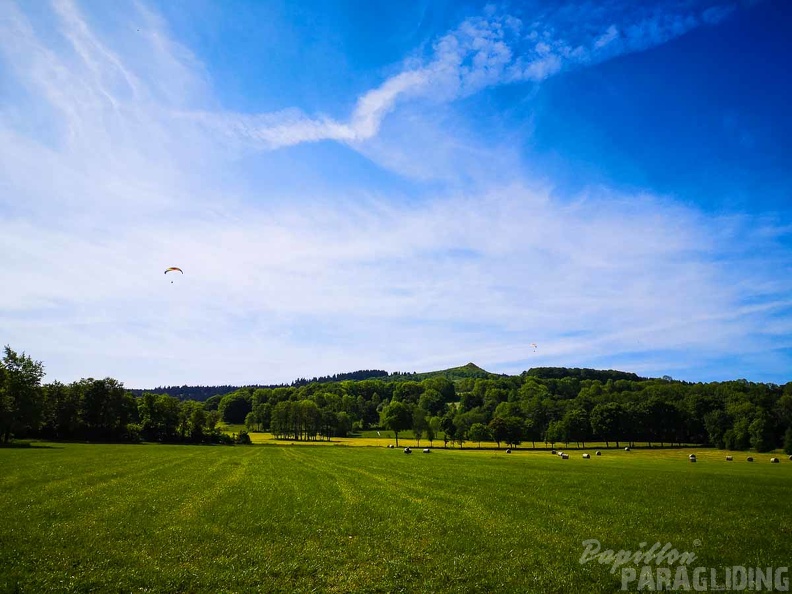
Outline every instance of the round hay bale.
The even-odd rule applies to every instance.
[[[696,459],[696,455],[694,454],[690,454],[689,457],[690,460],[694,460]]]
[[[602,456],[601,451],[596,451],[596,456],[601,456],[601,454]]]
[[[691,458],[688,460],[692,463],[696,463],[697,461],[698,460],[694,457],[695,458]]]
[[[747,462],[752,462],[754,461],[753,457],[749,457],[751,456],[747,457]]]
[[[629,447],[625,447],[624,450],[625,451],[629,452],[630,451],[630,447],[628,446]]]
[[[771,464],[772,463],[778,463],[780,462],[778,458],[774,457],[770,459]]]
[[[552,449],[551,452],[554,456],[555,455],[557,454],[557,451],[554,449]]]
[[[431,453],[431,450],[428,448],[424,448],[423,451],[423,453],[427,454]]]
[[[563,458],[564,460],[569,459],[569,455],[567,454],[562,454],[561,456],[562,460]]]
[[[590,459],[590,454],[586,453],[581,456],[585,459]]]
[[[506,454],[510,454],[511,453],[511,449],[510,448],[506,450]]]
[[[733,461],[733,456],[726,456],[726,461]]]
[[[407,448],[404,448],[404,453],[407,454],[411,454],[412,452],[412,451],[409,447],[405,447]]]

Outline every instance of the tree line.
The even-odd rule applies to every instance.
[[[251,431],[269,431],[284,439],[315,439],[375,428],[386,428],[397,435],[410,430],[418,441],[441,439],[445,445],[493,441],[515,447],[529,441],[532,447],[574,443],[584,446],[587,441],[602,441],[615,446],[640,442],[652,445],[701,444],[730,449],[766,451],[780,447],[792,448],[792,382],[782,386],[738,380],[728,382],[696,383],[676,381],[670,378],[650,379],[623,372],[571,369],[564,378],[563,368],[533,369],[518,376],[492,376],[488,378],[468,378],[452,381],[439,375],[420,381],[363,380],[278,388],[245,388],[207,402],[207,406],[218,408],[227,422],[245,423]]]
[[[246,432],[233,438],[218,430],[220,415],[217,411],[207,411],[202,403],[195,401],[183,401],[171,395],[146,393],[137,398],[117,380],[110,378],[99,379],[87,378],[67,384],[56,382],[41,385],[44,374],[43,364],[6,346],[0,366],[0,441],[7,443],[14,437],[37,437],[55,440],[75,440],[137,442],[144,441],[199,443],[217,443],[250,442]]]
[[[639,442],[651,445],[700,444],[735,450],[767,451],[782,447],[792,455],[792,381],[782,386],[741,380],[706,383],[679,382],[670,378],[643,378],[624,372],[581,369],[536,368],[515,376],[475,377],[479,371],[453,381],[441,373],[419,380],[376,377],[273,387],[246,387],[199,402],[148,392],[136,396],[112,378],[82,380],[66,385],[56,382],[41,385],[44,365],[7,347],[0,368],[0,437],[7,442],[11,437],[36,436],[52,439],[71,439],[205,443],[229,441],[218,429],[218,423],[245,424],[249,431],[269,431],[280,439],[303,440],[327,439],[365,430],[386,429],[398,436],[409,430],[416,442],[442,440],[443,446],[494,441],[499,446],[578,444],[595,441],[618,447]]]

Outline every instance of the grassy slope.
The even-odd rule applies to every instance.
[[[230,447],[57,444],[50,448],[0,449],[0,505],[4,519],[0,533],[0,591],[126,591],[189,592],[310,591],[598,592],[619,590],[619,578],[597,563],[579,564],[583,540],[596,537],[608,548],[634,550],[640,542],[671,542],[677,549],[695,551],[702,566],[744,565],[749,566],[787,565],[792,535],[792,462],[770,465],[762,454],[753,465],[744,462],[745,454],[735,454],[737,462],[726,463],[721,452],[699,452],[699,464],[687,463],[687,451],[608,451],[602,458],[561,460],[547,453],[521,452],[508,456],[502,452],[445,451],[407,456],[395,449],[331,447]]]

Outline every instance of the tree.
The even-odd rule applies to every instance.
[[[215,433],[217,424],[220,419],[219,411],[214,410],[207,412],[206,418],[206,422],[205,426],[208,433],[213,434]]]
[[[157,398],[156,407],[159,430],[159,439],[163,441],[172,441],[176,439],[180,416],[181,403],[178,398],[170,396],[166,394],[162,394]]]
[[[492,437],[496,442],[499,449],[501,444],[507,437],[508,428],[506,421],[501,417],[495,417],[489,422],[489,427]]]
[[[426,432],[426,437],[430,442],[430,447],[432,446],[435,438],[441,429],[440,425],[441,421],[440,417],[436,416],[431,416],[428,420]]]
[[[268,403],[262,403],[254,406],[252,411],[255,415],[256,423],[259,431],[266,431],[269,429],[271,414],[271,405]]]
[[[400,401],[393,401],[383,410],[382,419],[382,424],[385,428],[393,431],[395,435],[396,445],[398,448],[398,436],[399,432],[409,429],[412,424],[412,416],[408,407]]]
[[[772,430],[772,425],[768,415],[762,410],[749,426],[750,440],[751,446],[758,452],[766,452],[774,449]]]
[[[396,384],[393,391],[393,399],[404,403],[413,404],[417,404],[424,389],[422,385],[414,381],[404,381]]]
[[[190,437],[193,442],[202,442],[204,438],[204,432],[206,421],[206,412],[202,406],[196,403],[190,416]]]
[[[71,384],[70,389],[78,391],[80,400],[81,418],[88,439],[113,440],[117,439],[122,431],[129,422],[136,419],[138,411],[135,399],[130,399],[121,382],[112,378],[97,379],[87,378]]]
[[[43,388],[46,412],[46,419],[43,431],[46,435],[58,439],[70,438],[77,435],[81,429],[80,420],[80,406],[79,397],[68,386],[56,381],[51,384],[47,384]]]
[[[621,437],[622,426],[623,408],[618,402],[607,402],[594,407],[590,414],[590,420],[593,433],[601,439],[605,441],[608,448],[610,440],[616,441],[616,447],[619,447],[619,440]]]
[[[18,354],[9,347],[5,345],[4,356],[0,365],[0,432],[3,442],[8,443],[12,435],[28,430],[36,430],[42,425],[43,401],[41,387],[41,380],[44,375],[43,364],[22,353]]]
[[[741,416],[734,421],[732,428],[726,431],[723,437],[725,448],[731,450],[747,450],[750,446],[750,419],[746,416]]]
[[[565,430],[563,421],[559,420],[554,420],[549,423],[545,433],[545,442],[550,443],[551,447],[555,447],[555,443],[564,440]]]
[[[707,413],[704,417],[704,422],[709,438],[710,444],[720,449],[725,447],[724,435],[728,431],[730,424],[730,420],[727,414],[722,409],[717,409]]]
[[[453,416],[454,435],[455,439],[459,444],[461,448],[468,437],[468,433],[471,426],[476,420],[472,419],[469,415],[469,413],[463,413],[459,412]]]
[[[236,392],[225,395],[220,401],[218,409],[224,422],[231,424],[239,424],[244,423],[247,415],[253,409],[250,401],[244,393]]]
[[[440,392],[432,388],[427,388],[420,397],[417,405],[432,415],[441,415],[446,405]]]
[[[285,438],[290,432],[289,418],[292,402],[288,401],[283,401],[276,404],[272,411],[270,426],[270,431],[278,438]]]
[[[455,436],[456,428],[453,421],[450,411],[440,419],[440,427],[443,432],[444,448],[446,448],[449,441],[453,442],[455,440]]]
[[[418,406],[413,408],[413,414],[412,425],[414,436],[416,440],[416,445],[420,448],[420,441],[428,427],[427,418],[426,419],[427,414],[425,410]]]
[[[453,382],[446,378],[442,377],[425,378],[421,384],[424,391],[433,390],[440,393],[442,402],[445,403],[453,402],[456,398],[456,390]],[[442,407],[441,409],[436,414],[442,413]]]
[[[158,398],[156,394],[145,392],[138,400],[138,414],[141,427],[141,434],[144,440],[155,440],[159,438],[161,421],[159,418],[157,404]]]
[[[272,394],[272,388],[259,388],[254,390],[253,394],[251,398],[251,404],[254,408],[259,405],[267,404]]]
[[[305,439],[315,440],[321,427],[321,414],[319,408],[313,400],[306,399],[298,402],[298,406],[301,422],[302,433]]]
[[[564,416],[563,421],[565,432],[565,441],[568,440],[577,442],[579,447],[581,442],[585,449],[585,442],[589,437],[591,430],[591,425],[586,411],[581,409],[573,408],[568,410]]]
[[[789,455],[792,455],[792,426],[789,426],[786,431],[784,437],[784,452]]]
[[[210,411],[214,411],[218,410],[219,404],[224,396],[219,394],[212,396],[205,401],[204,402],[204,406],[205,410]]]
[[[490,431],[488,427],[482,423],[475,423],[470,427],[468,437],[473,441],[478,443],[478,447],[481,448],[481,441],[485,441],[491,439],[491,435]]]
[[[506,442],[512,447],[518,446],[522,441],[525,433],[523,420],[519,417],[515,416],[510,416],[505,419],[506,425]]]
[[[335,435],[339,437],[346,437],[352,429],[352,421],[350,417],[346,412],[341,411],[336,414],[336,420]]]
[[[468,411],[474,408],[482,406],[484,404],[484,400],[482,396],[469,392],[467,393],[462,393],[460,396],[460,408],[462,412]]]

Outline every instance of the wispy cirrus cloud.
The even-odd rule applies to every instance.
[[[353,145],[364,143],[377,135],[384,119],[399,103],[418,99],[433,102],[447,102],[472,95],[488,87],[525,82],[537,83],[568,69],[594,64],[623,55],[656,47],[701,26],[718,24],[736,11],[733,3],[710,5],[698,3],[648,5],[615,3],[596,8],[587,3],[570,3],[527,20],[506,14],[493,7],[488,8],[485,15],[468,18],[457,28],[435,42],[427,58],[416,56],[406,60],[401,71],[387,79],[378,87],[360,95],[348,120],[338,120],[328,116],[310,116],[296,108],[267,114],[241,114],[217,112],[190,112],[184,115],[194,118],[231,139],[249,143],[262,149],[275,149],[307,142],[331,140]]]
[[[386,114],[398,112],[407,98],[439,104],[509,80],[541,80],[556,71],[593,60],[631,36],[602,16],[593,30],[563,38],[553,31],[563,15],[532,24],[491,13],[467,21],[434,44],[429,58],[407,60],[405,70],[359,98],[348,122],[293,115],[183,117],[189,106],[213,101],[207,75],[192,54],[169,37],[166,24],[148,8],[134,50],[116,49],[72,2],[58,0],[51,15],[60,37],[44,37],[39,24],[12,3],[2,9],[0,48],[24,94],[9,96],[0,115],[0,248],[2,252],[0,314],[3,341],[46,361],[51,379],[112,375],[133,386],[181,383],[262,383],[358,368],[414,370],[476,362],[495,371],[514,372],[537,364],[624,367],[660,375],[670,368],[695,379],[702,368],[712,377],[729,376],[716,363],[738,343],[748,358],[776,352],[765,377],[779,377],[788,359],[778,353],[790,340],[776,331],[792,319],[789,295],[789,256],[783,245],[790,231],[777,221],[735,216],[712,218],[652,194],[593,189],[562,205],[552,199],[550,184],[522,178],[508,184],[493,174],[475,187],[438,190],[419,201],[408,201],[387,186],[357,188],[354,200],[329,190],[268,198],[242,188],[226,174],[236,155],[218,133],[255,140],[254,146],[276,148],[330,137],[351,145],[378,135]],[[682,26],[663,20],[654,39],[678,34]],[[161,269],[176,264],[188,272],[171,285]],[[44,133],[35,126],[41,117],[58,125]],[[141,54],[156,68],[140,68]]]

